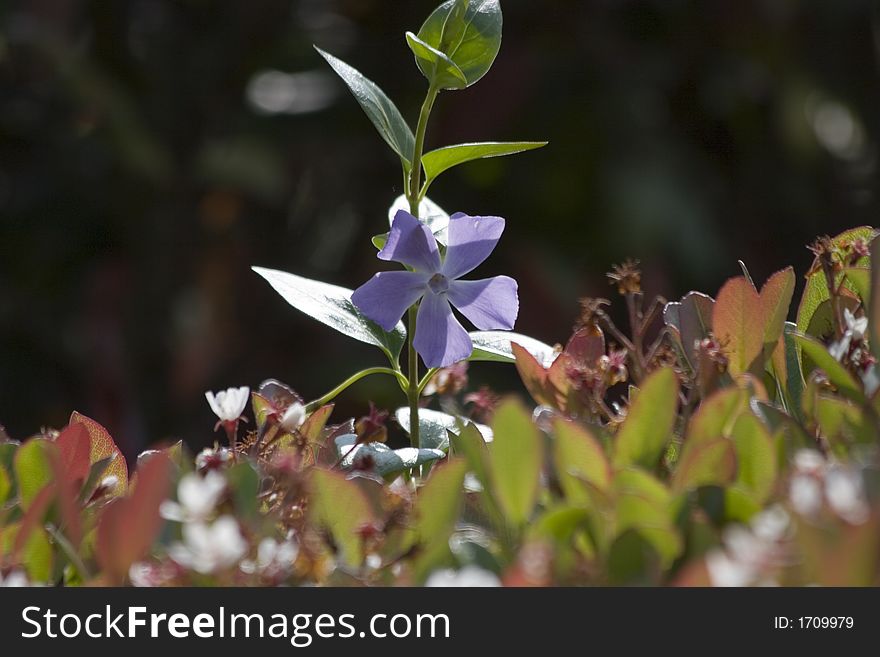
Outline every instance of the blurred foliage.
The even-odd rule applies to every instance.
[[[0,4],[0,423],[19,439],[43,423],[61,427],[74,406],[106,424],[129,459],[154,438],[177,435],[196,447],[211,440],[209,409],[197,402],[204,390],[279,376],[310,399],[337,382],[339,362],[356,369],[371,364],[365,351],[288,311],[250,269],[251,263],[275,267],[351,287],[374,270],[371,250],[353,248],[385,229],[385,209],[401,191],[394,157],[378,150],[358,108],[312,48],[312,43],[348,59],[381,84],[411,122],[418,109],[420,80],[399,26],[416,31],[435,1],[327,0],[264,0],[256,4],[199,0],[21,1]],[[647,291],[675,298],[695,286],[717,290],[744,253],[755,281],[764,281],[781,261],[805,272],[812,256],[802,247],[816,235],[876,221],[878,83],[871,0],[708,0],[559,0],[541,4],[504,1],[506,34],[495,66],[477,87],[443,98],[434,115],[427,146],[483,139],[549,139],[551,145],[522,159],[481,161],[458,168],[430,194],[449,211],[490,212],[509,219],[499,268],[520,281],[522,304],[518,331],[547,340],[566,334],[575,314],[571,299],[606,294],[603,269],[629,255],[645,262]],[[395,393],[391,382],[364,384],[344,415],[361,415],[368,396],[381,404]],[[485,367],[487,380],[506,390],[516,385],[504,368]],[[622,538],[619,550],[639,550],[639,542]]]

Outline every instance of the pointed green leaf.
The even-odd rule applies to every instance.
[[[395,105],[377,85],[348,64],[316,47],[317,52],[326,60],[348,87],[382,137],[401,159],[408,171],[411,166],[410,160],[414,149],[414,136],[408,125]]]
[[[508,399],[499,406],[494,415],[492,426],[494,439],[489,448],[489,464],[496,497],[507,521],[513,527],[520,527],[529,520],[536,504],[543,459],[542,443],[540,433],[533,423],[530,414],[521,403],[514,399]]]
[[[493,439],[493,433],[490,428],[466,418],[461,418],[431,409],[420,409],[418,415],[419,419],[421,448],[448,450],[449,445],[448,432],[459,433],[461,425],[468,426],[473,425],[482,434],[483,440],[490,443]],[[395,412],[395,417],[398,423],[409,435],[410,432],[410,416],[408,407],[400,407]]]
[[[489,69],[497,56],[501,43],[503,19],[499,0],[449,0],[439,6],[428,18],[418,32],[418,37],[421,41],[447,56],[462,71],[468,86],[479,80]],[[429,80],[432,72],[430,68],[425,68],[422,59],[417,59],[418,66]]]
[[[444,458],[445,453],[438,449],[405,447],[393,450],[385,444],[377,442],[356,445],[357,438],[356,434],[345,434],[334,439],[338,456],[341,460],[340,467],[349,470],[358,459],[367,455],[372,458],[376,472],[383,477],[410,470],[421,465]]]
[[[589,502],[589,495],[584,489],[583,482],[588,482],[601,491],[607,491],[610,487],[612,479],[612,469],[601,445],[587,429],[571,421],[557,420],[554,424],[554,456],[555,466],[560,485],[569,502],[585,505]]]
[[[676,468],[672,481],[673,490],[682,491],[712,484],[725,486],[735,478],[737,462],[733,446],[730,441],[724,438],[716,438],[697,443],[691,443],[686,441],[681,456],[676,464]]]
[[[22,508],[26,509],[41,490],[52,481],[52,451],[55,447],[54,443],[41,439],[31,439],[19,447],[15,454],[14,463],[15,478],[17,482],[20,501]]]
[[[836,360],[828,351],[826,346],[811,336],[796,334],[795,339],[802,349],[805,355],[810,357],[819,369],[823,370],[831,383],[836,386],[840,394],[859,403],[866,403],[866,399],[860,385],[841,363]]]
[[[436,467],[432,472],[427,482],[418,492],[418,496],[415,506],[415,530],[420,544],[427,546],[446,544],[458,518],[461,505],[464,477],[467,470],[467,465],[464,459],[452,457],[441,466]]]
[[[469,334],[474,347],[473,351],[468,360],[473,361],[486,361],[512,363],[517,362],[510,343],[516,343],[532,355],[542,366],[547,367],[557,358],[558,352],[552,347],[531,337],[509,331],[474,331]]]
[[[443,53],[424,42],[411,32],[406,32],[407,44],[416,57],[417,64],[431,85],[441,89],[461,89],[467,86],[468,82],[460,68]]]
[[[425,173],[427,185],[445,171],[455,166],[475,160],[509,155],[536,149],[545,146],[548,142],[542,141],[540,142],[486,142],[457,144],[436,149],[424,154],[422,161]]]
[[[339,548],[344,561],[353,566],[359,566],[363,560],[362,542],[358,532],[365,525],[374,522],[374,512],[366,495],[356,484],[348,480],[341,473],[315,468],[311,470],[310,486],[312,494],[309,507],[309,515],[312,522],[328,530]]]
[[[763,503],[768,499],[774,488],[777,474],[777,454],[769,432],[756,416],[750,413],[744,413],[737,420],[732,433],[732,439],[735,445],[738,468],[737,479],[741,486],[750,492],[757,501]]]
[[[661,368],[652,373],[643,383],[635,400],[628,410],[626,419],[618,431],[615,440],[614,464],[620,466],[636,464],[652,470],[657,464],[668,441],[671,437],[677,411],[679,383],[675,372],[670,368]]]
[[[400,321],[392,332],[387,332],[363,315],[351,302],[352,290],[342,287],[308,279],[290,273],[259,267],[252,267],[253,271],[260,275],[293,307],[347,336],[365,343],[380,347],[392,361],[396,361],[400,353],[406,338],[406,330]]]

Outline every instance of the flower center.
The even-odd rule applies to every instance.
[[[432,276],[428,281],[428,285],[434,294],[439,294],[447,292],[449,288],[449,281],[443,274],[437,273]]]

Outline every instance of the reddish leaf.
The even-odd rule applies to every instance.
[[[90,440],[90,463],[93,464],[107,457],[113,458],[105,472],[105,476],[116,475],[118,482],[112,494],[119,495],[124,494],[128,486],[128,470],[125,458],[110,435],[104,427],[95,421],[74,411],[70,419],[70,425],[79,424],[85,427],[88,432]]]
[[[158,453],[145,462],[143,467],[138,473],[136,486],[128,497],[118,498],[105,508],[98,522],[96,552],[97,559],[105,573],[116,583],[124,582],[131,565],[145,556],[160,530],[162,522],[159,512],[160,503],[167,498],[172,464],[166,454]]]
[[[734,377],[747,372],[758,372],[763,352],[763,325],[761,321],[762,311],[760,296],[754,286],[744,277],[740,276],[728,280],[719,291],[713,313],[713,331],[729,357],[729,370]]]
[[[574,362],[580,365],[591,367],[595,367],[596,363],[601,356],[605,355],[605,341],[604,336],[601,330],[590,328],[582,328],[572,335],[563,352],[571,357]]]
[[[555,396],[549,383],[547,370],[525,349],[513,341],[510,345],[516,361],[516,367],[524,385],[530,394],[537,403],[551,406],[555,406]]]
[[[59,458],[57,475],[74,485],[76,494],[88,476],[91,465],[90,454],[90,435],[83,424],[71,424],[61,431],[56,441],[58,448]]]

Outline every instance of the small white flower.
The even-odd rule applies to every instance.
[[[189,473],[183,476],[178,484],[178,502],[167,500],[163,502],[160,508],[161,515],[166,519],[181,522],[200,522],[205,520],[212,514],[226,489],[226,478],[217,471],[209,471],[203,476],[193,473]]]
[[[201,471],[207,469],[211,469],[227,464],[232,458],[232,453],[228,448],[222,447],[216,448],[204,448],[197,456],[195,462],[197,469]]]
[[[29,587],[31,585],[27,576],[23,571],[16,569],[8,573],[5,577],[0,572],[0,588],[14,588]]]
[[[306,418],[306,413],[305,406],[298,402],[294,402],[284,413],[280,421],[282,428],[288,432],[293,433],[301,427]]]
[[[715,550],[706,556],[706,565],[712,586],[719,587],[742,587],[750,585],[755,580],[756,572],[751,566],[728,556],[723,550]]]
[[[238,523],[232,516],[222,516],[212,524],[198,523],[187,523],[182,528],[183,543],[178,542],[171,546],[169,553],[172,559],[182,566],[204,574],[208,574],[231,567],[243,557],[247,550],[247,543],[241,534]]]
[[[823,503],[823,494],[820,480],[815,476],[808,474],[796,474],[791,480],[789,487],[789,496],[792,506],[797,513],[804,516],[812,516],[817,514],[821,510]]]
[[[872,398],[880,387],[880,376],[877,365],[873,364],[861,373],[861,377],[865,390],[866,395]]]
[[[825,494],[829,505],[836,514],[846,521],[852,524],[861,524],[868,520],[870,513],[870,509],[865,499],[863,480],[861,475],[857,470],[841,467],[834,467],[827,473],[825,481]]]
[[[498,577],[490,571],[474,566],[466,566],[460,570],[446,569],[438,570],[431,574],[425,583],[425,587],[498,587],[502,585]]]
[[[241,416],[248,402],[250,391],[248,387],[244,386],[237,388],[229,388],[225,391],[221,391],[215,394],[209,390],[205,394],[206,398],[212,410],[218,417],[221,422],[233,422],[238,420]]]
[[[868,320],[866,316],[856,319],[853,313],[848,308],[844,308],[844,316],[847,327],[847,333],[849,333],[854,340],[862,340],[866,333],[868,326]]]
[[[794,468],[802,474],[819,474],[824,469],[826,462],[824,458],[818,451],[810,449],[800,449],[795,454],[793,460]]]

